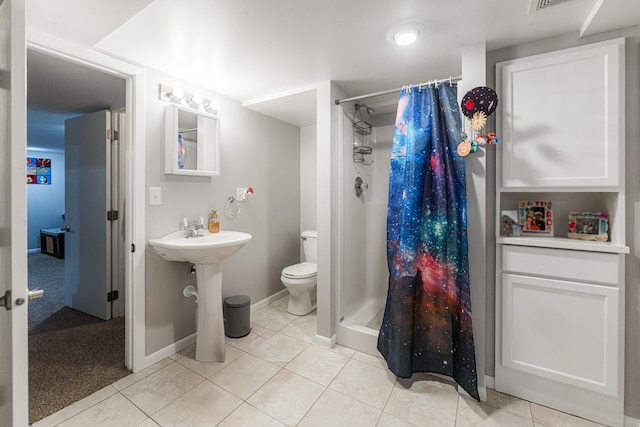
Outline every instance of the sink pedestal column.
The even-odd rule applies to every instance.
[[[200,362],[224,362],[226,354],[226,348],[223,317],[222,294],[222,263],[214,263],[212,264],[196,264],[196,272],[198,299],[196,350],[196,360]]]

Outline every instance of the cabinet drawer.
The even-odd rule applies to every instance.
[[[502,268],[504,272],[510,272],[567,279],[580,281],[618,285],[622,282],[623,267],[622,255],[616,254],[581,251],[520,246],[513,246],[503,245],[502,250]]]

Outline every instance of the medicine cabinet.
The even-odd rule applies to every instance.
[[[167,106],[165,112],[165,174],[170,174],[192,176],[220,176],[219,116],[172,104]]]

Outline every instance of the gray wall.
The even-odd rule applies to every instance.
[[[620,37],[626,37],[626,82],[626,243],[632,251],[626,258],[626,300],[625,379],[625,415],[640,419],[640,340],[640,169],[637,164],[640,159],[640,146],[639,142],[640,128],[640,54],[640,28],[636,27],[601,34],[581,39],[574,33],[527,44],[489,52],[487,59],[488,85],[495,87],[495,63],[503,61]],[[487,333],[487,375],[494,375],[495,349],[495,317],[495,280],[488,281],[488,303],[487,312],[490,318]]]
[[[236,254],[223,263],[223,297],[238,294],[249,295],[253,304],[284,289],[279,278],[283,267],[299,262],[300,196],[300,129],[296,127],[244,108],[238,102],[201,89],[167,76],[149,71],[147,75],[146,136],[146,188],[157,187],[162,188],[162,206],[146,206],[146,239],[160,237],[178,229],[183,217],[192,219],[207,216],[210,209],[218,209],[222,229],[249,232],[254,238]],[[182,87],[188,92],[196,92],[220,102],[221,175],[217,177],[184,177],[164,174],[164,110],[167,103],[158,99],[159,83]],[[188,284],[195,283],[195,276],[189,274],[189,264],[163,261],[147,244],[146,254],[146,354],[149,355],[195,332],[195,304],[193,298],[187,299],[182,296],[182,289]],[[236,194],[236,187],[254,187],[255,195],[242,204],[242,212],[233,220],[226,219],[223,212],[228,197]]]

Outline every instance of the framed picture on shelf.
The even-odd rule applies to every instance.
[[[600,212],[569,212],[568,237],[573,239],[577,239],[608,242],[608,214]]]
[[[523,235],[528,235],[553,236],[553,214],[551,201],[539,201],[520,201],[518,208],[518,221]]]
[[[501,210],[500,236],[504,236],[511,237],[520,236],[520,227],[518,223],[518,214],[517,210]]]

